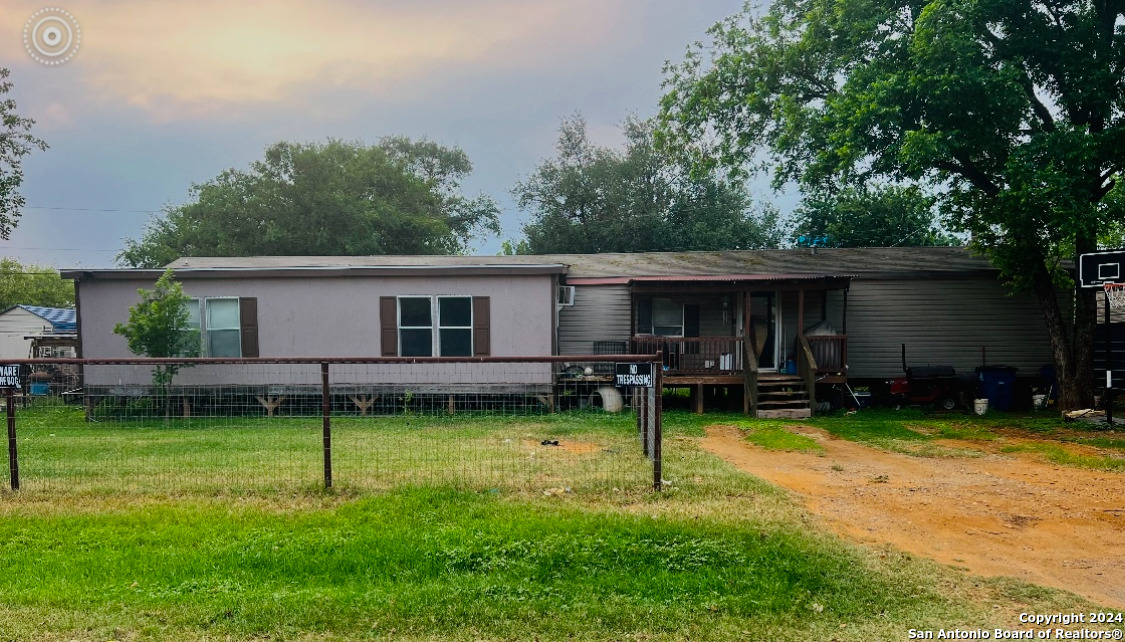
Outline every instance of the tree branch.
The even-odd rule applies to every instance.
[[[1014,62],[1020,72],[1019,79],[1020,85],[1027,97],[1033,112],[1039,119],[1045,131],[1053,133],[1056,129],[1056,124],[1050,111],[1043,103],[1035,92],[1035,87],[1025,64],[1022,60]],[[1002,48],[1002,40],[986,27],[983,32],[987,41],[998,51]]]
[[[934,164],[936,168],[952,173],[960,175],[989,196],[996,196],[1000,190],[985,173],[962,159],[958,159],[957,162],[951,161],[939,161]]]

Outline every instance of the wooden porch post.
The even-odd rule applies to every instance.
[[[630,326],[627,341],[627,353],[631,354],[635,353],[635,343],[634,338],[637,334],[636,303],[636,296],[631,286],[630,288]]]
[[[843,291],[843,302],[842,333],[846,335],[847,333],[847,312],[848,296],[849,288],[845,288]]]
[[[804,335],[804,331],[805,325],[804,320],[805,298],[805,290],[803,287],[798,289],[798,312],[797,335],[798,338]]]
[[[749,361],[756,353],[753,342],[751,319],[751,292],[748,287],[743,293],[743,347],[742,354],[744,361],[743,365],[744,375],[743,392],[744,390],[743,409],[744,415],[750,415],[752,402],[752,393],[746,372],[751,366]]]

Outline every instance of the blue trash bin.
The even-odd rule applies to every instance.
[[[1001,411],[1011,411],[1013,392],[1016,379],[1017,368],[1008,366],[997,365],[976,368],[980,397],[989,399],[989,408]]]

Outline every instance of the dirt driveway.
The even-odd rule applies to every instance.
[[[887,542],[898,548],[982,575],[1005,575],[1078,593],[1106,606],[1125,609],[1125,474],[1093,471],[1055,465],[1030,455],[987,454],[972,458],[930,458],[887,452],[833,437],[814,427],[795,425],[786,429],[815,439],[824,449],[824,453],[768,451],[745,441],[737,427],[710,426],[701,446],[741,469],[797,493],[810,511],[823,517],[836,532],[867,542]]]

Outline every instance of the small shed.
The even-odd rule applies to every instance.
[[[36,357],[60,357],[75,356],[75,349],[77,333],[76,313],[74,309],[53,308],[20,304],[10,307],[0,313],[0,358],[9,359]],[[52,352],[49,354],[33,354],[33,347],[37,344]]]

